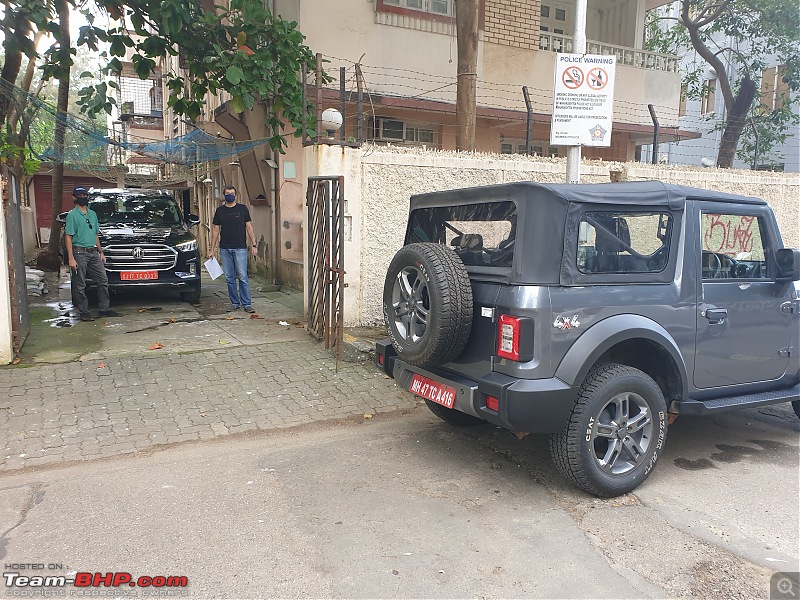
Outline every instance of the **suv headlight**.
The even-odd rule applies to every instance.
[[[177,244],[176,247],[179,251],[184,252],[188,252],[197,250],[197,242],[198,241],[194,240],[189,241]]]

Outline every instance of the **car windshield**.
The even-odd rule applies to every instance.
[[[96,212],[100,224],[142,224],[162,226],[176,226],[181,224],[181,216],[176,202],[169,196],[159,194],[153,195],[95,194],[90,197],[89,207]]]

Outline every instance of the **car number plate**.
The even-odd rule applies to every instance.
[[[409,390],[413,393],[434,402],[442,405],[448,408],[453,408],[457,391],[451,387],[416,374],[412,378]]]
[[[158,271],[121,271],[120,274],[120,279],[128,281],[143,280],[149,280],[158,279]]]

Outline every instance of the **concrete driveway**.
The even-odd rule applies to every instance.
[[[293,290],[267,291],[272,287],[253,282],[253,303],[258,319],[241,310],[227,314],[224,309],[229,303],[224,278],[204,279],[200,304],[193,305],[180,301],[177,292],[141,289],[111,293],[112,308],[124,316],[88,322],[77,320],[77,311],[72,307],[68,275],[62,272],[61,280],[50,277],[50,293],[42,297],[29,297],[32,329],[23,347],[20,358],[24,364],[58,363],[104,359],[152,353],[151,347],[159,343],[163,352],[188,352],[305,339],[301,293]],[[98,307],[89,305],[96,316]]]
[[[782,411],[763,418],[748,412],[720,420],[675,424],[660,468],[637,492],[615,499],[594,499],[567,486],[550,464],[545,438],[530,436],[521,441],[491,426],[457,430],[435,418],[423,405],[413,411],[348,422],[311,425],[281,432],[254,432],[223,440],[192,442],[143,456],[82,463],[65,468],[0,474],[0,556],[5,564],[53,564],[52,573],[107,572],[188,577],[188,588],[159,593],[197,598],[726,598],[770,598],[770,582],[776,571],[797,569],[797,425]],[[752,448],[738,463],[714,460],[729,447]],[[718,464],[706,470],[685,470],[683,461],[705,459]],[[140,597],[148,590],[126,588],[115,591]]]

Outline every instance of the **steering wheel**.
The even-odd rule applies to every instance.
[[[710,272],[710,279],[716,279],[721,277],[722,269],[722,262],[719,256],[713,252],[707,251],[703,253],[708,256],[708,265],[707,267]],[[712,265],[712,256],[715,263]]]

